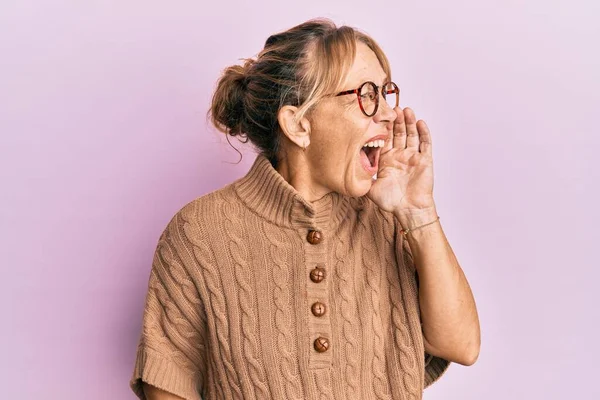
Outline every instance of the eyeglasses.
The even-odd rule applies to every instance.
[[[399,102],[399,87],[393,82],[384,83],[381,88],[371,81],[367,81],[361,85],[358,89],[349,90],[338,93],[335,97],[339,96],[356,93],[361,111],[368,117],[375,115],[378,109],[379,103],[379,92],[381,91],[382,96],[388,103],[388,104],[392,109],[398,106]]]

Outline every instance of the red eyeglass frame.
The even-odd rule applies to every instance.
[[[377,94],[381,91],[382,97],[386,98],[386,95],[394,93],[396,94],[396,104],[394,108],[398,106],[399,102],[399,89],[397,85],[393,82],[388,82],[384,83],[381,87],[377,85],[371,81],[367,81],[362,84],[356,89],[351,90],[343,91],[337,94],[336,97],[339,96],[351,94],[356,93],[360,108],[364,115],[371,117],[377,113],[379,104],[379,96],[376,97],[376,102],[374,110],[370,115],[364,109],[360,96],[361,89],[366,85],[369,84],[373,85]],[[393,84],[394,89],[384,93],[385,85]]]

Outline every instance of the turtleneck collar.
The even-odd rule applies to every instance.
[[[266,157],[259,154],[247,174],[233,184],[237,194],[246,205],[260,216],[278,225],[295,228],[305,227],[312,228],[323,228],[339,224],[350,208],[361,209],[366,198],[351,198],[332,191],[316,201],[308,202],[283,178]]]

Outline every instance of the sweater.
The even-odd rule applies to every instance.
[[[130,388],[143,400],[142,381],[188,400],[211,399],[403,399],[421,399],[423,390],[441,377],[451,362],[425,353],[418,299],[418,278],[408,242],[400,233],[401,225],[393,214],[381,210],[366,196],[355,198],[332,192],[313,202],[307,202],[273,167],[267,158],[259,155],[246,175],[222,188],[192,200],[175,213],[158,240],[149,277],[142,327]]]

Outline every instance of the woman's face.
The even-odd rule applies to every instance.
[[[379,156],[382,148],[362,149],[369,142],[380,140],[386,141],[390,139],[396,113],[381,96],[380,91],[378,111],[374,116],[368,117],[361,112],[356,93],[344,95],[325,100],[318,104],[310,115],[310,144],[306,151],[306,158],[309,163],[313,182],[313,193],[319,192],[323,194],[334,191],[350,196],[357,197],[365,195],[371,187],[373,175],[377,172]],[[357,88],[366,81],[371,81],[380,87],[388,79],[374,52],[365,44],[358,42],[355,60],[347,76],[343,90],[349,90]]]

